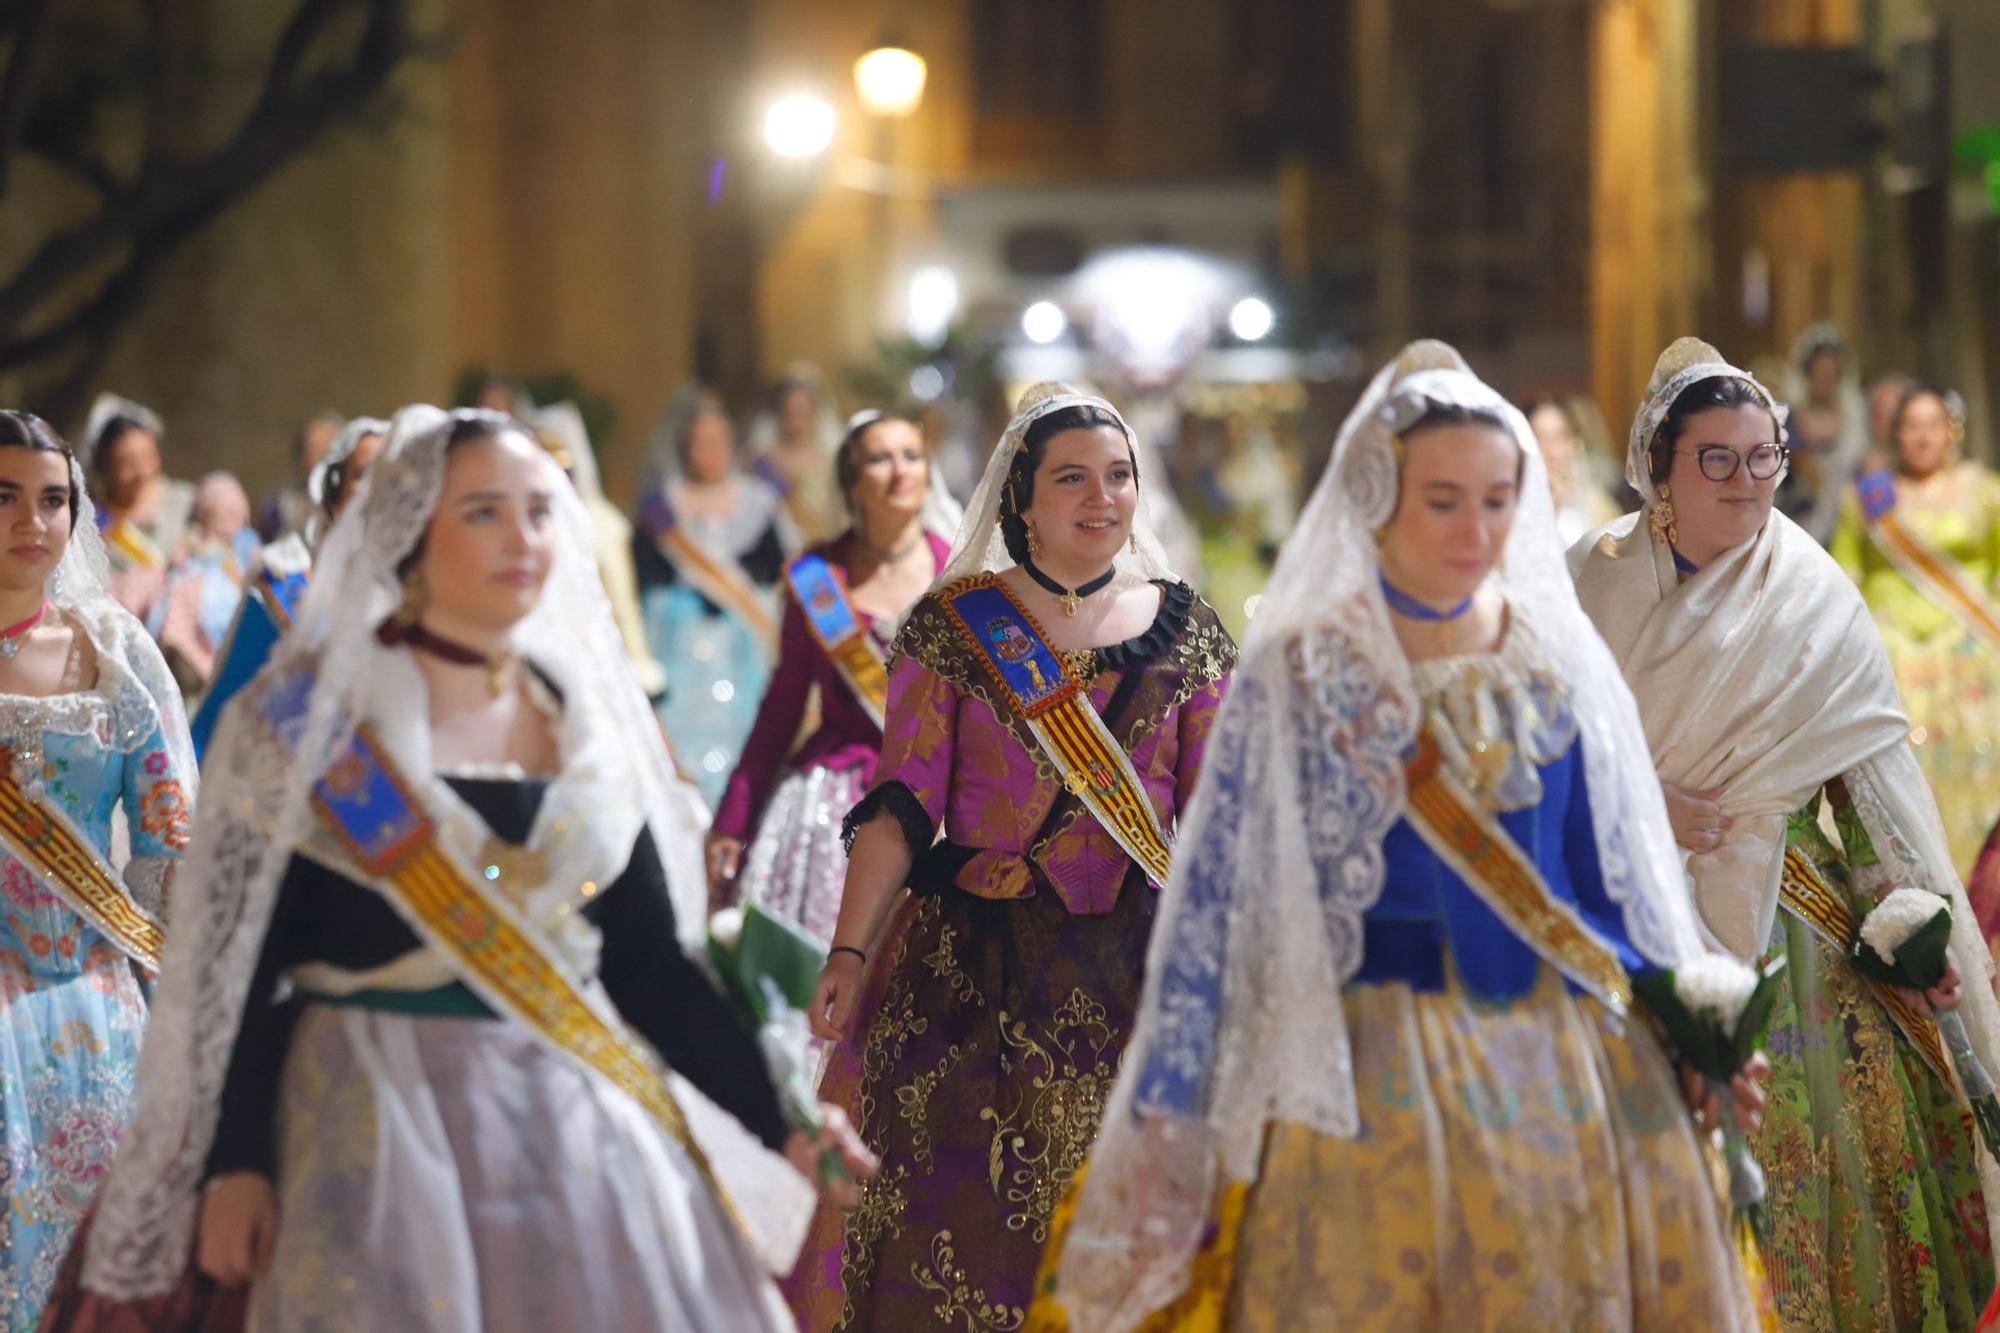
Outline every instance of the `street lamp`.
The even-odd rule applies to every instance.
[[[764,123],[764,133],[768,147],[782,156],[797,158],[815,157],[827,149],[833,138],[835,127],[835,112],[831,104],[819,98],[806,95],[794,95],[779,100],[768,109]]]
[[[873,116],[892,119],[904,118],[914,112],[920,104],[926,83],[927,67],[923,58],[910,50],[896,45],[884,44],[864,54],[854,61],[853,72],[857,93],[864,109]]]
[[[1271,332],[1275,322],[1275,315],[1268,303],[1256,296],[1248,296],[1237,302],[1230,312],[1228,322],[1232,334],[1241,341],[1248,343],[1260,341]]]

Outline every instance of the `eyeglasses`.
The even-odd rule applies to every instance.
[[[1695,451],[1675,450],[1677,454],[1696,457],[1702,475],[1711,482],[1722,483],[1734,477],[1740,467],[1746,467],[1752,480],[1764,481],[1778,475],[1788,463],[1791,450],[1785,445],[1770,443],[1754,446],[1746,456],[1732,447],[1718,444],[1706,445]]]

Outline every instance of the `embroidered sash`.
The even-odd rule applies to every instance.
[[[988,671],[1055,766],[1067,790],[1079,800],[1156,885],[1164,885],[1170,876],[1172,845],[1126,753],[1088,701],[1086,683],[1047,642],[1035,620],[996,576],[984,575],[958,585],[944,597],[946,607]]]
[[[111,867],[80,829],[57,806],[28,794],[17,776],[15,750],[0,746],[0,844],[33,874],[37,882],[75,911],[130,958],[157,972],[164,941],[161,921],[134,899]]]
[[[102,534],[106,545],[122,554],[132,565],[158,571],[167,569],[167,559],[158,546],[136,525],[125,519],[117,519]]]
[[[632,1097],[685,1152],[733,1219],[738,1216],[693,1135],[656,1055],[630,1034],[621,1021],[558,963],[532,926],[486,882],[465,871],[444,852],[434,820],[370,728],[364,724],[314,788],[312,803],[320,821],[425,943],[447,959],[475,995],[551,1047]],[[274,691],[266,714],[283,735],[308,692],[294,685]]]
[[[259,575],[257,589],[260,598],[281,632],[290,628],[309,582],[309,576],[303,572],[280,576],[266,567]]]
[[[641,502],[640,519],[656,546],[681,578],[710,601],[740,618],[767,648],[776,646],[777,626],[761,593],[733,562],[716,558],[688,536],[673,517],[664,497],[656,490]]]
[[[1442,763],[1436,737],[1426,728],[1405,767],[1409,821],[1430,848],[1528,945],[1565,976],[1621,1014],[1630,1006],[1631,982],[1616,952],[1585,924],[1574,906],[1558,898],[1532,860],[1497,821],[1481,809]]]
[[[1955,560],[1902,523],[1896,511],[1895,483],[1886,472],[1873,472],[1857,478],[1856,487],[1871,540],[1897,570],[1935,604],[1954,616],[1967,631],[1995,652],[2000,652],[2000,610]]]
[[[787,579],[814,637],[878,728],[884,724],[888,690],[887,663],[871,635],[867,631],[830,563],[819,554],[809,552],[792,561],[787,568]]]
[[[1842,895],[1827,882],[1808,856],[1796,847],[1786,847],[1780,886],[1780,903],[1844,958],[1851,957],[1861,922]],[[1934,1016],[1927,1009],[1911,1004],[1900,989],[1871,982],[1867,983],[1891,1018],[1928,1066],[1950,1087],[1956,1086]]]

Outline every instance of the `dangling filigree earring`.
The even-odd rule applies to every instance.
[[[413,571],[404,582],[402,600],[394,616],[395,621],[405,626],[416,626],[428,604],[428,591],[420,572]]]
[[[1648,520],[1655,535],[1674,548],[1679,544],[1675,513],[1671,500],[1669,488],[1664,484],[1659,487],[1659,497]]]
[[[1035,528],[1030,524],[1024,523],[1028,551],[1031,558],[1039,557],[1041,553],[1041,548]]]
[[[1129,545],[1131,553],[1136,557],[1140,555],[1140,549],[1135,530],[1129,534]]]

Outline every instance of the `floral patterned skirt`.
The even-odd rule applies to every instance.
[[[1954,866],[1962,876],[1969,874],[1987,833],[2000,813],[2000,663],[1986,644],[1956,626],[1947,626],[1927,637],[1917,637],[1886,616],[1878,619],[1911,727],[1916,756],[1934,794],[1948,838]]]
[[[64,959],[62,974],[31,968],[25,948],[0,931],[0,1150],[0,1328],[0,1333],[24,1333],[35,1328],[75,1230],[90,1205],[108,1165],[127,1114],[145,1018],[145,1005],[127,960],[99,939],[81,960]],[[78,928],[85,941],[97,938]]]
[[[1404,983],[1350,986],[1344,999],[1362,1132],[1347,1140],[1280,1123],[1269,1130],[1257,1178],[1244,1194],[1232,1191],[1187,1295],[1146,1327],[1155,1330],[1458,1332],[1462,1330],[1747,1330],[1760,1318],[1717,1188],[1715,1159],[1697,1137],[1666,1056],[1649,1032],[1569,990],[1546,969],[1531,995],[1504,1005],[1472,999],[1453,981],[1443,993],[1416,992]],[[1068,1328],[1053,1308],[1061,1289],[1056,1272],[1035,1329]]]
[[[907,931],[858,1009],[853,1034],[833,1052],[821,1096],[846,1103],[883,1167],[845,1220],[822,1210],[789,1288],[794,1310],[807,1333],[831,1329],[907,1333],[930,1328],[989,1333],[1022,1327],[1052,1216],[1091,1146],[1134,1016],[1156,896],[1129,876],[1110,914],[1072,916],[1053,892],[1003,902],[953,891],[913,900]]]
[[[1971,1122],[1943,1081],[1924,1063],[1839,952],[1788,912],[1780,910],[1766,959],[1783,952],[1789,959],[1766,1047],[1773,1069],[1763,1127],[1752,1143],[1770,1189],[1772,1236],[1765,1255],[1784,1328],[1802,1330],[1961,1330],[1972,1328],[1994,1287],[1995,1275]],[[1848,871],[1815,823],[1794,818],[1791,836],[1838,889],[1849,885]]]

